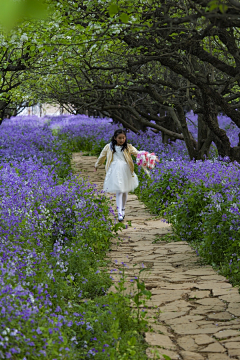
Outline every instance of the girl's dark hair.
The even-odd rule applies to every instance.
[[[122,129],[119,129],[115,131],[113,136],[111,140],[111,147],[114,153],[115,152],[116,152],[115,146],[117,143],[117,141],[115,139],[118,135],[123,134],[126,136],[126,131]],[[122,147],[121,151],[124,151],[124,149],[127,149],[127,136],[126,139]]]

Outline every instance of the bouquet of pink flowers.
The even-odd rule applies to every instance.
[[[155,164],[157,156],[153,153],[151,153],[144,151],[139,151],[137,157],[136,162],[138,166],[142,166],[145,172],[149,175],[149,173],[147,170],[147,168],[152,169],[155,167]]]

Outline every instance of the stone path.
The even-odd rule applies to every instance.
[[[146,304],[148,320],[150,324],[150,329],[146,334],[146,341],[149,345],[147,352],[149,358],[157,358],[153,353],[157,348],[160,355],[160,359],[164,359],[162,353],[168,356],[173,360],[215,360],[240,359],[240,296],[237,288],[233,288],[224,277],[219,275],[209,266],[202,266],[198,258],[187,242],[168,242],[161,240],[162,236],[171,232],[171,227],[163,221],[153,217],[135,195],[130,195],[127,203],[125,223],[131,219],[132,226],[122,231],[119,236],[122,241],[113,240],[112,249],[109,255],[114,265],[112,272],[115,281],[119,280],[116,269],[122,268],[122,262],[126,264],[126,275],[128,280],[132,279],[142,263],[150,269],[144,274],[146,288],[152,291],[152,298]],[[79,176],[87,178],[101,189],[105,175],[105,171],[103,167],[94,172],[94,164],[97,157],[86,157],[76,152],[73,156],[73,165]],[[132,291],[130,286],[126,291]]]

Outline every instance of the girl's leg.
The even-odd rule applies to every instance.
[[[125,207],[127,200],[128,196],[128,192],[124,192],[126,193],[123,193],[122,198],[122,215],[125,216]]]
[[[119,192],[117,192],[116,195],[116,203],[117,207],[118,215],[122,215],[123,201],[123,193]]]

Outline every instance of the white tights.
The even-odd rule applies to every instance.
[[[128,192],[121,193],[123,192],[117,192],[116,195],[116,201],[118,213],[119,214],[123,215],[122,214],[122,210],[125,209],[125,205],[127,201],[128,193]]]

